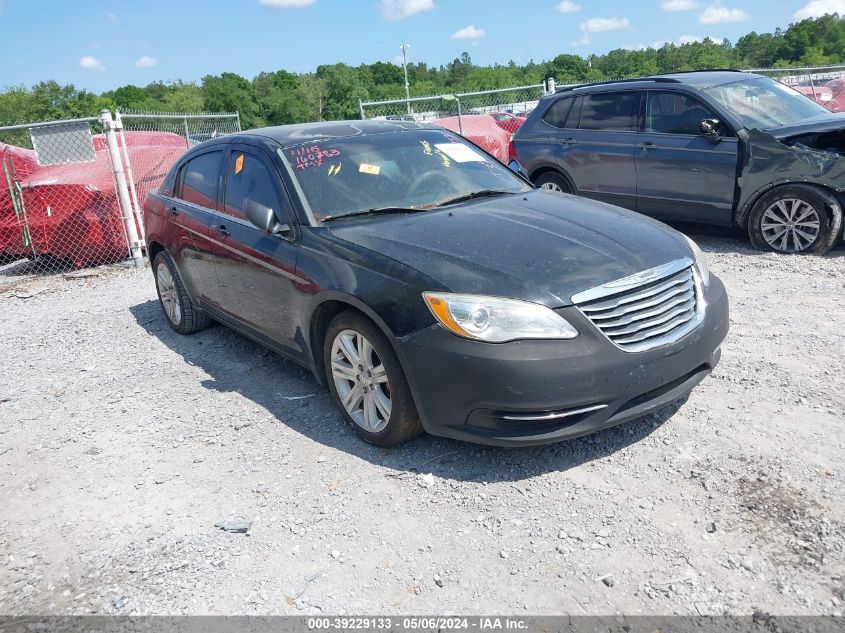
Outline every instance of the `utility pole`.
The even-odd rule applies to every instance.
[[[408,115],[411,115],[411,110],[410,97],[408,76],[407,65],[407,50],[410,49],[410,44],[403,44],[400,48],[402,52],[403,58],[403,66],[405,83],[405,87],[407,103],[407,111]]]

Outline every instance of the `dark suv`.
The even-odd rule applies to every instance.
[[[839,242],[842,235],[841,201],[845,192],[845,134],[845,115],[833,113],[795,91],[766,77],[735,71],[713,71],[665,75],[570,88],[544,98],[514,137],[514,169],[523,170],[535,184],[604,201],[662,219],[744,227],[757,248],[781,252],[824,254]]]

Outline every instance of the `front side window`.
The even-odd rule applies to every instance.
[[[700,126],[702,121],[706,119],[720,119],[714,113],[699,100],[691,95],[675,92],[658,92],[654,91],[647,94],[645,131],[650,133],[700,136]]]
[[[445,130],[406,130],[322,141],[316,141],[284,149],[283,153],[316,221],[396,207],[413,210],[427,210],[448,203],[453,199],[471,194],[504,195],[529,191],[530,187],[506,167],[460,137]]]
[[[613,93],[590,94],[584,96],[581,111],[579,128],[585,130],[620,131],[633,131],[635,123],[635,113],[640,94],[636,92],[617,92]]]
[[[224,212],[235,217],[246,219],[245,207],[248,200],[252,200],[264,206],[273,209],[279,216],[282,207],[275,183],[277,178],[264,162],[252,154],[237,151],[233,151],[230,156],[227,172],[224,199]]]
[[[183,168],[180,191],[177,197],[187,202],[211,209],[215,209],[217,205],[218,188],[223,151],[215,151],[206,153],[189,160]]]
[[[743,126],[750,128],[768,129],[801,123],[809,119],[832,116],[830,111],[809,98],[784,85],[769,78],[750,75],[741,80],[704,89],[707,94],[742,122]]]

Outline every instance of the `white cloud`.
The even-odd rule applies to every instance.
[[[793,17],[795,21],[799,21],[810,18],[816,18],[828,14],[838,13],[841,16],[845,16],[845,0],[811,0],[807,5],[795,12]]]
[[[484,29],[477,28],[473,25],[470,25],[455,32],[451,37],[452,40],[476,40],[483,37],[487,34]]]
[[[579,28],[582,34],[580,38],[572,43],[572,46],[583,46],[589,44],[591,40],[591,34],[596,33],[617,30],[630,29],[630,21],[626,18],[592,18],[580,24]]]
[[[316,0],[259,0],[259,4],[265,8],[276,9],[300,8],[309,6],[313,4]]]
[[[661,10],[670,12],[689,11],[697,9],[699,6],[698,2],[691,0],[664,0],[661,4]]]
[[[557,11],[564,14],[573,13],[580,11],[582,7],[578,4],[572,0],[564,0],[555,7]]]
[[[156,66],[158,63],[157,59],[149,56],[143,56],[134,63],[136,68],[150,68]]]
[[[433,0],[381,0],[381,11],[385,20],[392,21],[401,20],[422,12],[434,9],[435,5]]]
[[[699,23],[703,25],[719,24],[741,22],[749,19],[750,17],[748,13],[741,9],[730,9],[719,4],[715,4],[708,7],[699,15]]]
[[[94,57],[90,56],[84,56],[80,58],[79,63],[80,67],[86,70],[93,70],[102,71],[106,70],[104,64],[99,60]]]

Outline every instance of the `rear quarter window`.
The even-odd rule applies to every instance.
[[[556,101],[543,116],[543,120],[554,127],[561,128],[577,128],[580,109],[580,98],[568,97]]]

